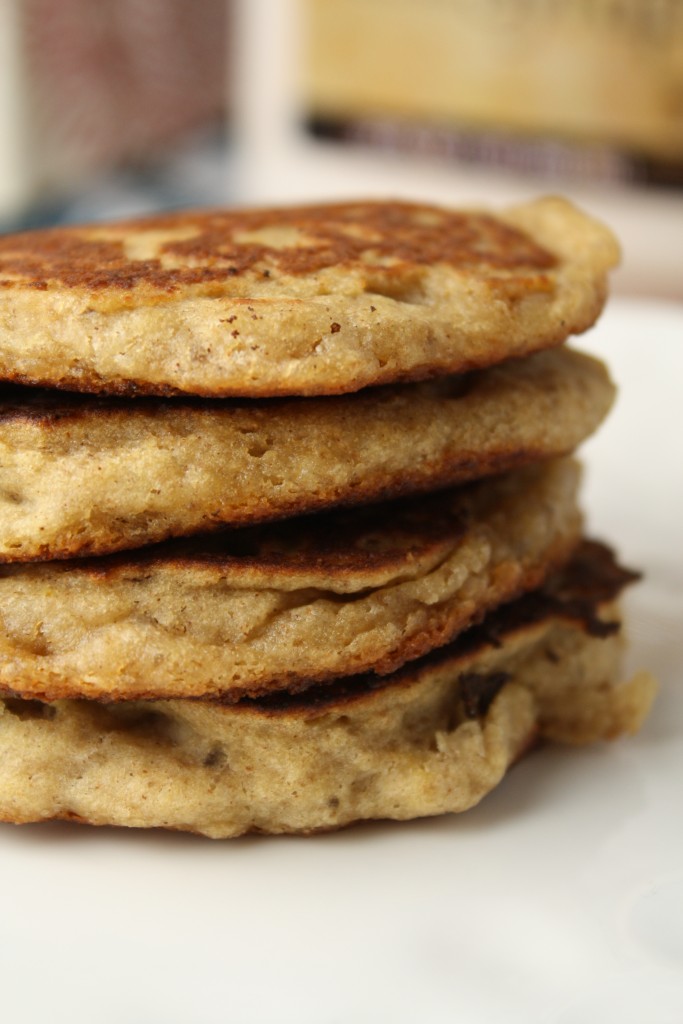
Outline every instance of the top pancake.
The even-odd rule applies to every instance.
[[[610,232],[562,199],[546,198],[496,214],[394,202],[365,202],[280,209],[178,213],[135,221],[39,231],[0,238],[0,379],[90,392],[237,397],[333,394],[355,391],[366,386],[465,371],[558,344],[593,324],[604,303],[607,271],[618,261],[618,247]]]

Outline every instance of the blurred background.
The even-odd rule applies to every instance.
[[[683,0],[361,0],[13,0],[0,0],[0,231],[91,220],[185,206],[297,201],[352,196],[397,196],[458,203],[502,205],[545,192],[563,192],[611,224],[622,240],[626,256],[615,287],[631,294],[683,299]]]

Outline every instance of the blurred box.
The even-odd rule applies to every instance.
[[[683,3],[675,0],[453,0],[303,0],[306,31],[303,89],[311,130],[321,136],[429,153],[445,158],[593,180],[615,180],[683,188]]]

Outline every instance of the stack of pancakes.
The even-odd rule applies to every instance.
[[[5,382],[0,419],[0,820],[19,822],[64,818],[99,824],[170,827],[222,838],[247,832],[311,832],[369,818],[407,818],[462,810],[478,802],[539,737],[579,743],[635,730],[647,712],[655,684],[645,675],[619,682],[620,628],[615,599],[632,574],[618,568],[607,548],[583,540],[573,449],[598,426],[614,399],[603,364],[563,346],[568,335],[587,329],[600,313],[618,248],[608,231],[560,199],[544,199],[497,215],[394,202],[170,215],[132,222],[27,233],[0,241],[0,376]]]

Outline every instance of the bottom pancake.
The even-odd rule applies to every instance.
[[[579,744],[635,731],[647,715],[656,687],[645,672],[626,683],[617,683],[622,642],[614,597],[632,575],[617,569],[606,548],[586,543],[571,566],[544,588],[498,609],[455,641],[388,676],[364,675],[312,687],[299,695],[275,694],[230,705],[198,700],[137,701],[108,704],[85,700],[64,700],[48,703],[17,698],[0,700],[0,819],[20,823],[59,818],[95,824],[182,829],[218,838],[251,832],[304,833],[338,828],[360,819],[404,819],[462,811],[474,805],[500,782],[510,765],[540,738]]]

